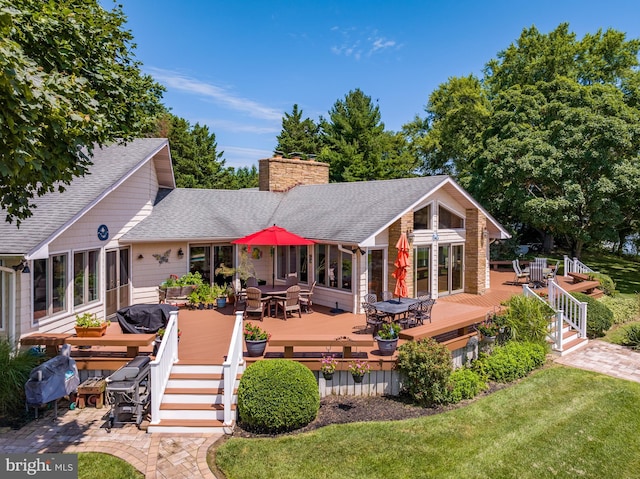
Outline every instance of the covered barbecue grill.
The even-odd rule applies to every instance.
[[[123,332],[124,333],[144,334],[155,333],[161,328],[165,328],[169,320],[170,312],[179,310],[176,306],[165,304],[138,304],[125,307],[116,312],[116,316]]]
[[[150,386],[150,358],[146,356],[138,356],[116,371],[106,379],[106,398],[111,407],[109,415],[110,428],[117,423],[135,423],[139,428],[149,405],[151,393]]]

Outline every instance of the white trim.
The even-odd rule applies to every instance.
[[[146,164],[150,161],[164,148],[168,148],[168,140],[165,139],[163,143],[155,150],[142,160],[117,181],[110,186],[106,188],[91,202],[87,205],[79,212],[61,226],[46,239],[41,242],[24,255],[26,259],[42,259],[51,255],[51,252],[45,256],[39,256],[42,254],[41,250],[46,247],[48,252],[48,245],[61,235],[99,203],[107,196],[119,187]]]

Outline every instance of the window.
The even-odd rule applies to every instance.
[[[316,274],[316,280],[319,284],[327,287],[346,290],[350,291],[352,286],[352,254],[340,251],[336,245],[316,245],[316,252],[315,264]]]
[[[431,205],[427,205],[414,213],[414,230],[431,229]]]
[[[47,259],[34,260],[33,284],[34,284],[33,298],[34,308],[34,319],[36,319],[54,314],[60,312],[68,310],[67,299],[67,290],[68,278],[67,267],[68,259],[66,254],[62,254],[52,256]]]
[[[74,307],[89,303],[98,300],[98,288],[99,250],[76,252],[73,257],[74,281]]]
[[[289,273],[297,273],[299,282],[304,283],[308,283],[307,263],[308,253],[307,246],[281,246],[277,248],[277,270],[279,279],[285,279]]]
[[[464,219],[447,209],[440,206],[438,209],[439,223],[439,228],[446,229],[460,229],[464,228]]]

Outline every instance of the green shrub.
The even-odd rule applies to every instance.
[[[600,281],[600,288],[606,296],[613,296],[617,295],[616,287],[615,283],[611,277],[605,274],[601,273],[589,273],[589,278]]]
[[[626,346],[630,346],[631,348],[636,350],[640,350],[640,324],[633,324],[625,328],[623,341],[622,344]]]
[[[423,406],[430,406],[447,402],[449,377],[452,371],[451,355],[447,347],[438,343],[430,337],[416,341],[409,341],[398,348],[397,368],[402,375],[402,392],[407,395],[416,403]]]
[[[508,338],[516,341],[533,342],[544,344],[547,336],[549,323],[553,315],[553,310],[543,302],[536,298],[519,295],[513,295],[505,304],[508,308],[504,314],[504,324],[506,327],[506,334]]]
[[[640,319],[640,302],[639,298],[640,296],[632,297],[631,298],[618,295],[614,297],[606,296],[599,301],[610,309],[613,314],[613,324],[622,324]]]
[[[579,293],[571,293],[571,295],[581,302],[587,302],[587,336],[590,338],[595,338],[604,336],[605,332],[611,328],[613,321],[613,313],[604,303],[594,298],[583,293]]]
[[[320,405],[320,400],[317,382],[312,372],[305,366],[294,361],[282,359],[258,361],[247,368],[242,376],[238,389],[238,402],[239,422],[245,427],[256,432],[275,433],[290,431],[305,426],[316,418]]]
[[[6,422],[11,423],[17,421],[23,414],[25,401],[24,386],[32,369],[42,362],[42,356],[35,354],[30,350],[17,351],[9,340],[5,339],[0,339],[0,415],[3,419],[2,423]]]
[[[495,347],[490,355],[482,355],[480,359],[474,363],[472,368],[486,373],[489,379],[498,382],[510,382],[520,378],[524,377],[533,370],[543,365],[546,358],[547,346],[534,342],[526,342],[510,341],[503,345]]]
[[[465,367],[461,367],[452,372],[449,379],[449,403],[457,403],[464,399],[472,399],[488,387],[482,371],[478,371]]]

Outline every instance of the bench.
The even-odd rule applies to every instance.
[[[590,278],[588,274],[581,273],[569,272],[568,275],[573,279],[573,283],[577,283],[590,280]]]
[[[66,338],[65,343],[75,346],[103,346],[107,347],[116,346],[127,346],[126,357],[131,358],[138,356],[140,346],[151,346],[156,336],[154,333],[148,334],[124,334],[109,334],[99,337],[81,337],[73,336]]]
[[[45,353],[47,357],[53,357],[57,355],[59,351],[59,346],[65,343],[65,340],[74,335],[71,333],[32,333],[20,339],[21,346],[46,346]]]
[[[352,347],[369,347],[373,346],[373,338],[356,338],[347,336],[323,335],[318,335],[306,338],[281,336],[269,340],[269,346],[284,347],[284,358],[294,358],[294,347],[314,347],[318,346],[327,347],[342,347],[342,358],[352,358]]]

